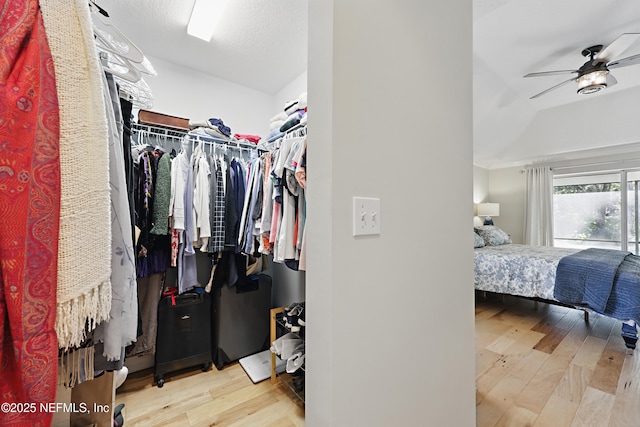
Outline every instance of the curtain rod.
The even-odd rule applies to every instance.
[[[640,162],[640,158],[633,158],[622,159],[614,160],[602,161],[586,163],[582,163],[570,165],[557,165],[553,167],[554,163],[543,164],[533,165],[529,165],[524,168],[519,170],[519,173],[525,173],[527,169],[533,168],[539,166],[544,167],[548,167],[554,171],[561,171],[566,169],[585,168],[599,166],[616,165],[616,169],[621,169],[630,163],[635,163]],[[638,165],[633,167],[639,167]]]

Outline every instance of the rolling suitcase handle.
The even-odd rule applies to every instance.
[[[169,287],[163,291],[162,296],[171,296],[171,298],[172,306],[176,306],[176,295],[178,295],[178,289],[174,287]]]

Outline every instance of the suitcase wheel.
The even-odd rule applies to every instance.
[[[201,368],[202,372],[206,372],[211,369],[212,365],[212,362],[206,362],[208,363],[204,364],[203,365]]]
[[[161,378],[157,379],[157,384],[158,388],[162,388],[164,384],[165,381],[164,378]]]

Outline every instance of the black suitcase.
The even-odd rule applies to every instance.
[[[226,365],[239,359],[263,351],[269,347],[271,295],[272,281],[270,276],[262,274],[248,276],[233,287],[225,286],[212,291],[213,305],[213,317],[212,321],[213,339],[212,355],[215,366],[220,370]]]
[[[159,303],[158,312],[154,378],[159,388],[163,386],[165,374],[183,369],[198,366],[204,371],[210,370],[212,364],[211,359],[211,300],[209,294],[202,292],[189,292],[179,295],[170,291],[164,293]]]

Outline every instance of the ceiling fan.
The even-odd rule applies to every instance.
[[[603,49],[603,45],[597,45],[586,48],[581,52],[583,56],[589,58],[581,67],[576,70],[563,70],[529,73],[523,77],[533,77],[548,76],[568,74],[575,74],[575,76],[551,87],[531,97],[530,99],[537,98],[570,82],[577,81],[578,87],[577,94],[590,94],[598,92],[617,83],[617,80],[610,74],[610,70],[617,68],[633,65],[640,63],[640,54],[635,55],[620,59],[615,59],[635,43],[640,37],[640,33],[624,33]]]

